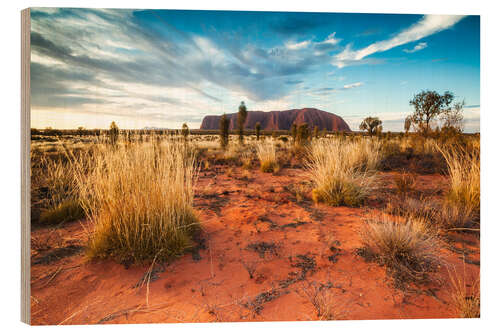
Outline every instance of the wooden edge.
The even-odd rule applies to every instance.
[[[31,109],[30,96],[30,65],[31,61],[30,38],[31,33],[30,14],[30,8],[21,11],[21,321],[27,324],[31,323],[31,309],[30,270],[30,205],[30,188],[31,184],[30,177],[30,118]]]

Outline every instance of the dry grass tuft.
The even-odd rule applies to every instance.
[[[260,168],[262,172],[266,172],[270,173],[279,171],[279,165],[276,153],[276,149],[272,141],[264,141],[260,142],[256,145],[257,155],[260,162]]]
[[[85,157],[93,167],[87,170],[81,161],[76,161],[77,182],[83,208],[94,225],[94,232],[90,240],[88,255],[92,258],[114,257],[120,260],[138,262],[149,261],[156,257],[160,260],[180,255],[192,245],[191,236],[200,227],[193,206],[193,183],[197,173],[192,152],[188,146],[167,142],[149,142],[128,147],[122,146],[113,147],[101,146]]]
[[[386,215],[380,218],[368,220],[361,232],[361,237],[363,245],[363,252],[367,258],[371,258],[388,267],[388,272],[395,278],[395,282],[398,287],[402,287],[405,283],[412,282],[426,282],[429,278],[429,273],[435,271],[442,263],[439,253],[439,241],[435,235],[429,231],[428,227],[425,222],[420,219],[412,218],[408,218],[401,221],[390,220]]]
[[[62,203],[54,207],[48,209],[44,211],[40,214],[39,222],[44,225],[51,225],[58,224],[66,222],[74,221],[85,217],[85,213],[79,202],[75,200],[70,200]]]
[[[480,208],[480,151],[479,146],[474,145],[470,145],[467,149],[460,146],[455,146],[437,147],[442,154],[446,161],[448,168],[450,180],[450,189],[447,195],[447,199],[450,204],[478,212]]]
[[[331,282],[324,284],[313,281],[311,282],[303,282],[299,290],[299,294],[306,298],[313,306],[316,310],[317,318],[320,320],[335,320],[342,319],[342,311],[345,310],[343,306],[339,306],[338,302],[335,299],[332,290],[333,286]]]
[[[415,176],[409,173],[404,172],[404,173],[396,175],[394,179],[394,180],[398,193],[405,195],[414,190],[414,188],[416,180]]]
[[[375,179],[374,171],[380,159],[379,151],[380,147],[377,141],[365,140],[342,142],[339,140],[332,141],[316,140],[311,147],[307,166],[309,179],[316,185],[312,192],[312,197],[315,202],[323,202],[335,206],[343,205],[352,206],[359,206],[364,203],[366,199],[374,188],[374,183]]]
[[[451,300],[456,310],[457,316],[464,318],[480,318],[480,299],[479,278],[475,280],[470,284],[467,284],[465,278],[465,263],[464,265],[464,271],[461,279],[454,268],[454,273],[449,272],[452,290],[451,296]]]

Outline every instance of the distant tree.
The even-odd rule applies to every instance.
[[[117,143],[119,134],[119,129],[117,125],[113,120],[112,123],[110,125],[109,133],[110,141],[113,145]]]
[[[291,126],[290,130],[290,134],[291,134],[293,140],[295,141],[297,137],[297,124],[295,123],[294,122]]]
[[[447,111],[450,105],[453,100],[454,96],[451,92],[447,91],[442,95],[441,95],[435,91],[424,90],[417,94],[409,103],[415,108],[414,112],[411,116],[411,123],[425,136],[429,135],[431,122],[441,115],[442,113]]]
[[[184,138],[185,142],[187,140],[189,133],[189,128],[187,124],[185,122],[182,126],[181,133]]]
[[[321,131],[320,137],[321,136],[322,137],[326,137],[327,133],[326,127],[325,129],[324,127]]]
[[[248,113],[247,110],[245,103],[242,101],[240,104],[238,111],[238,115],[237,119],[238,127],[239,140],[241,144],[243,144],[244,138],[244,127]]]
[[[260,140],[260,136],[261,126],[260,122],[257,122],[255,125],[255,131],[257,139],[258,140]]]
[[[454,107],[444,110],[441,115],[442,125],[442,130],[461,132],[463,131],[463,108],[465,104],[464,99],[460,102],[456,102],[453,106]]]
[[[83,136],[85,132],[85,128],[83,126],[79,126],[77,129],[77,135],[82,136]]]
[[[219,133],[220,139],[220,144],[223,149],[227,147],[229,140],[229,128],[230,120],[224,113],[220,119],[220,124],[219,128],[220,134]]]
[[[317,139],[318,137],[319,139],[319,130],[318,126],[314,126],[313,133],[313,137]]]
[[[303,145],[307,143],[309,136],[310,138],[309,127],[307,123],[303,123],[298,127],[297,134],[297,140],[300,145]]]
[[[407,134],[411,128],[412,124],[412,118],[411,116],[407,116],[405,119],[404,126],[404,130]]]
[[[382,130],[382,121],[377,117],[368,117],[363,120],[359,126],[359,130],[367,131],[370,136],[371,136]]]

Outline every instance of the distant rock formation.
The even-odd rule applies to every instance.
[[[305,108],[301,109],[295,109],[283,111],[271,111],[267,112],[261,111],[248,111],[248,115],[245,124],[245,128],[254,130],[256,122],[260,122],[262,130],[289,130],[294,121],[297,124],[308,123],[311,129],[317,126],[321,130],[325,129],[328,131],[351,131],[347,123],[341,117],[331,113],[313,108]],[[220,116],[209,115],[204,117],[200,129],[214,130],[219,129]],[[237,113],[225,114],[230,120],[230,130],[237,129]]]

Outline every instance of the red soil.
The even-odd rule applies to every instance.
[[[241,169],[235,168],[230,177],[222,171],[228,167],[220,167],[219,172],[201,172],[195,201],[202,225],[206,248],[199,251],[200,259],[189,253],[163,267],[155,265],[150,283],[139,283],[150,266],[128,267],[110,260],[87,262],[83,251],[77,252],[79,246],[84,246],[89,222],[72,222],[59,229],[40,229],[32,231],[32,324],[76,324],[233,321],[274,321],[317,320],[317,314],[313,306],[304,295],[307,282],[330,283],[328,291],[332,294],[339,319],[384,319],[457,317],[450,301],[449,269],[443,267],[435,274],[443,281],[404,290],[395,289],[393,279],[387,275],[385,268],[375,263],[369,263],[355,253],[361,242],[358,233],[368,212],[365,208],[331,207],[313,204],[307,200],[297,203],[294,196],[285,187],[303,178],[303,170],[285,168],[277,175],[265,174],[255,170],[250,172],[253,179],[243,180]],[[443,244],[442,254],[448,264],[456,266],[458,274],[463,274],[463,264],[469,282],[479,275],[479,239],[472,234],[454,233],[453,240]],[[447,179],[439,175],[417,176],[418,190],[429,193],[444,188]],[[385,188],[370,201],[371,208],[380,204],[375,197],[385,197],[391,190],[394,173],[384,173],[381,182]],[[258,242],[273,242],[278,248],[260,255],[246,246]],[[304,269],[305,279],[301,281],[301,268],[296,265],[305,263],[304,258],[314,259],[315,269]],[[256,262],[256,269],[252,280],[243,264]],[[58,252],[57,258],[47,257],[58,248],[73,249],[73,253]],[[465,265],[460,252],[463,247],[468,251]]]

